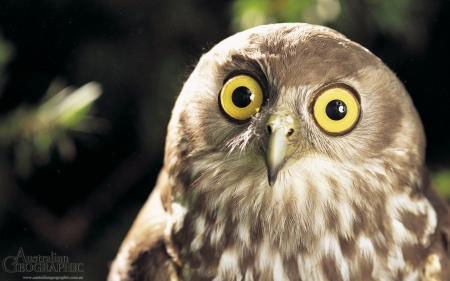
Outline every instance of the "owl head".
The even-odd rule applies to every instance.
[[[356,225],[365,231],[372,227],[389,228],[378,220],[392,211],[388,198],[393,194],[411,194],[421,189],[425,141],[423,129],[418,115],[408,94],[396,75],[371,52],[335,31],[325,27],[305,24],[275,24],[253,28],[237,34],[221,42],[201,57],[195,69],[185,84],[176,103],[168,131],[165,164],[168,168],[175,199],[188,209],[201,211],[217,221],[222,221],[231,228],[245,228],[249,231],[235,231],[243,240],[266,232],[258,230],[266,229],[273,241],[290,238],[296,233],[303,233],[302,242],[331,228],[346,237],[354,235]],[[359,224],[363,220],[371,221],[371,225]]]

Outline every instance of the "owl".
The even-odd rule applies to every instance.
[[[260,26],[236,34],[221,42],[201,57],[196,67],[184,85],[173,110],[167,133],[164,164],[152,194],[138,216],[111,266],[109,280],[240,280],[244,281],[257,280],[449,280],[450,218],[446,202],[438,196],[430,181],[425,163],[425,135],[419,116],[405,88],[393,72],[368,50],[329,28],[306,24],[292,23]]]

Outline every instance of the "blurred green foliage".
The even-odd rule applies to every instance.
[[[42,101],[35,105],[22,105],[0,120],[0,149],[7,150],[12,149],[14,158],[13,164],[15,173],[22,178],[26,178],[30,176],[33,170],[33,164],[44,165],[49,162],[52,150],[56,147],[63,162],[74,160],[76,153],[75,145],[69,133],[70,130],[89,132],[97,132],[102,131],[109,125],[106,121],[88,116],[93,103],[101,94],[101,88],[99,84],[91,82],[78,89],[70,87],[59,90],[62,86],[61,80],[54,80]]]
[[[91,132],[101,131],[109,125],[104,120],[94,119],[88,116],[93,103],[101,94],[101,86],[96,83],[89,83],[78,89],[70,87],[64,88],[61,80],[56,79],[50,86],[44,98],[36,105],[29,105],[23,104],[2,118],[0,118],[0,151],[3,152],[0,157],[4,158],[8,150],[12,149],[14,158],[12,165],[14,173],[23,179],[30,176],[33,170],[33,163],[41,165],[47,164],[53,149],[57,148],[62,160],[69,161],[75,158],[76,150],[72,139],[67,131],[72,130]],[[0,92],[7,79],[6,68],[13,55],[13,45],[0,38]],[[2,167],[10,162],[6,159],[1,159]]]
[[[435,171],[437,172],[432,173],[432,180],[434,184],[442,195],[448,200],[446,201],[450,201],[450,169],[442,169],[439,171]]]
[[[0,119],[0,163],[2,167],[12,166],[15,174],[21,178],[27,178],[32,174],[33,164],[44,165],[48,163],[52,151],[56,147],[63,162],[74,160],[76,153],[75,145],[69,133],[70,130],[89,132],[100,132],[109,126],[106,121],[96,118],[92,118],[88,114],[94,102],[101,94],[101,88],[99,84],[91,82],[78,89],[70,87],[65,88],[61,80],[55,79],[40,102],[34,105],[23,104],[6,116]],[[0,92],[7,79],[6,71],[8,64],[13,59],[13,46],[0,36]],[[13,159],[12,165],[6,165],[10,162],[7,158],[8,151],[12,151]],[[3,182],[7,182],[2,174]]]
[[[233,29],[236,31],[244,30],[257,25],[280,22],[306,22],[318,24],[324,24],[335,20],[341,11],[339,0],[302,0],[298,1],[294,0],[236,0],[233,5],[232,11],[233,17]]]
[[[8,42],[4,40],[0,32],[0,93],[1,95],[1,90],[7,78],[6,73],[6,67],[10,60],[12,59],[13,55],[13,49],[12,45]]]

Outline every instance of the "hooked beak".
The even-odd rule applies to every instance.
[[[279,172],[283,167],[290,155],[294,152],[295,148],[292,144],[293,136],[298,133],[298,127],[293,117],[289,114],[281,114],[279,115],[271,115],[267,124],[267,129],[270,135],[266,155],[266,163],[268,174],[269,185],[272,186],[275,184]]]

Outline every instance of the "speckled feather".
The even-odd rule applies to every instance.
[[[450,224],[449,209],[431,185],[424,162],[425,138],[420,119],[403,85],[383,63],[366,49],[328,28],[304,24],[277,24],[257,27],[237,34],[223,41],[203,56],[183,88],[174,108],[167,135],[165,163],[156,187],[130,231],[112,265],[109,280],[410,280],[449,280],[449,246]],[[355,89],[360,96],[361,116],[355,128],[343,137],[325,134],[316,124],[312,115],[311,103],[317,90],[330,83],[343,83]],[[232,122],[218,107],[218,96],[225,79],[235,72],[251,73],[260,83],[265,94],[265,100],[260,111],[246,122]],[[290,140],[294,150],[284,165],[274,186],[269,185],[265,158],[269,136],[266,123],[273,113],[294,115],[299,128]]]

